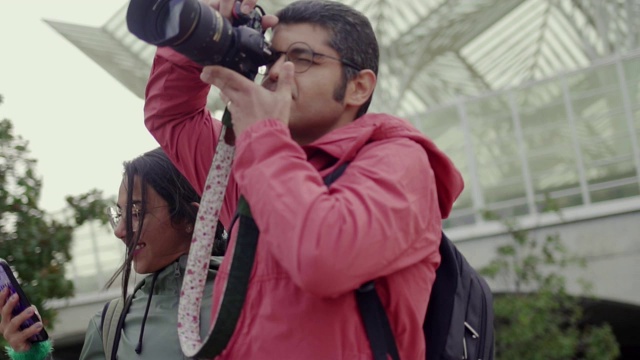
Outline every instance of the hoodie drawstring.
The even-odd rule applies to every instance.
[[[144,330],[149,310],[155,284],[160,271],[155,272],[153,276],[148,299],[143,318],[141,326],[140,334],[138,343],[134,351],[139,355],[142,350],[142,343],[144,332]]]

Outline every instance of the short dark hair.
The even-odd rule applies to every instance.
[[[319,26],[328,31],[330,37],[329,44],[342,58],[351,62],[363,69],[371,69],[377,76],[379,63],[379,49],[377,40],[371,24],[367,17],[353,8],[335,1],[323,0],[299,0],[288,5],[276,13],[280,24],[298,24],[305,23]],[[342,66],[343,72],[343,83],[339,93],[333,95],[335,99],[340,101],[344,98],[347,82],[352,79],[358,74],[359,71],[348,66]],[[359,108],[356,118],[364,115],[367,111],[372,99],[371,98]]]

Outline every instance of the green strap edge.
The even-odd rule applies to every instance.
[[[246,298],[250,276],[253,268],[259,235],[259,230],[252,216],[250,206],[242,195],[239,199],[236,211],[239,219],[238,233],[226,288],[214,327],[205,340],[201,348],[194,357],[198,359],[208,359],[216,357],[224,351],[234,332]],[[349,162],[340,165],[330,174],[323,179],[326,186],[330,186],[344,172]]]
[[[212,358],[218,356],[227,346],[235,330],[245,302],[251,273],[253,268],[259,234],[259,230],[252,217],[249,206],[245,199],[241,196],[237,209],[239,222],[238,233],[235,245],[226,288],[221,303],[218,317],[212,330],[200,349],[194,357],[199,358]]]

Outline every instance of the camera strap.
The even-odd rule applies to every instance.
[[[249,205],[244,197],[240,197],[235,215],[230,228],[237,222],[239,223],[228,277],[220,305],[215,317],[213,327],[201,347],[195,355],[196,358],[214,358],[224,351],[234,333],[246,299],[251,274],[253,269],[260,232],[252,216]],[[323,179],[327,187],[340,176],[348,164],[344,163]]]
[[[181,290],[178,312],[178,335],[183,353],[188,357],[200,358],[204,356],[213,357],[203,353],[203,347],[216,335],[212,329],[203,343],[200,337],[200,311],[208,270],[210,258],[215,239],[216,229],[231,170],[231,165],[235,151],[233,131],[230,112],[226,108],[222,118],[223,125],[209,172],[207,177],[194,227],[192,242],[189,252],[185,273]]]

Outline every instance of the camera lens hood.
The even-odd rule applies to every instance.
[[[158,0],[154,1],[146,0],[131,0],[127,9],[126,20],[129,31],[137,37],[146,42],[158,46],[172,46],[177,44],[190,35],[200,17],[202,3],[201,5],[199,1],[171,0]]]

